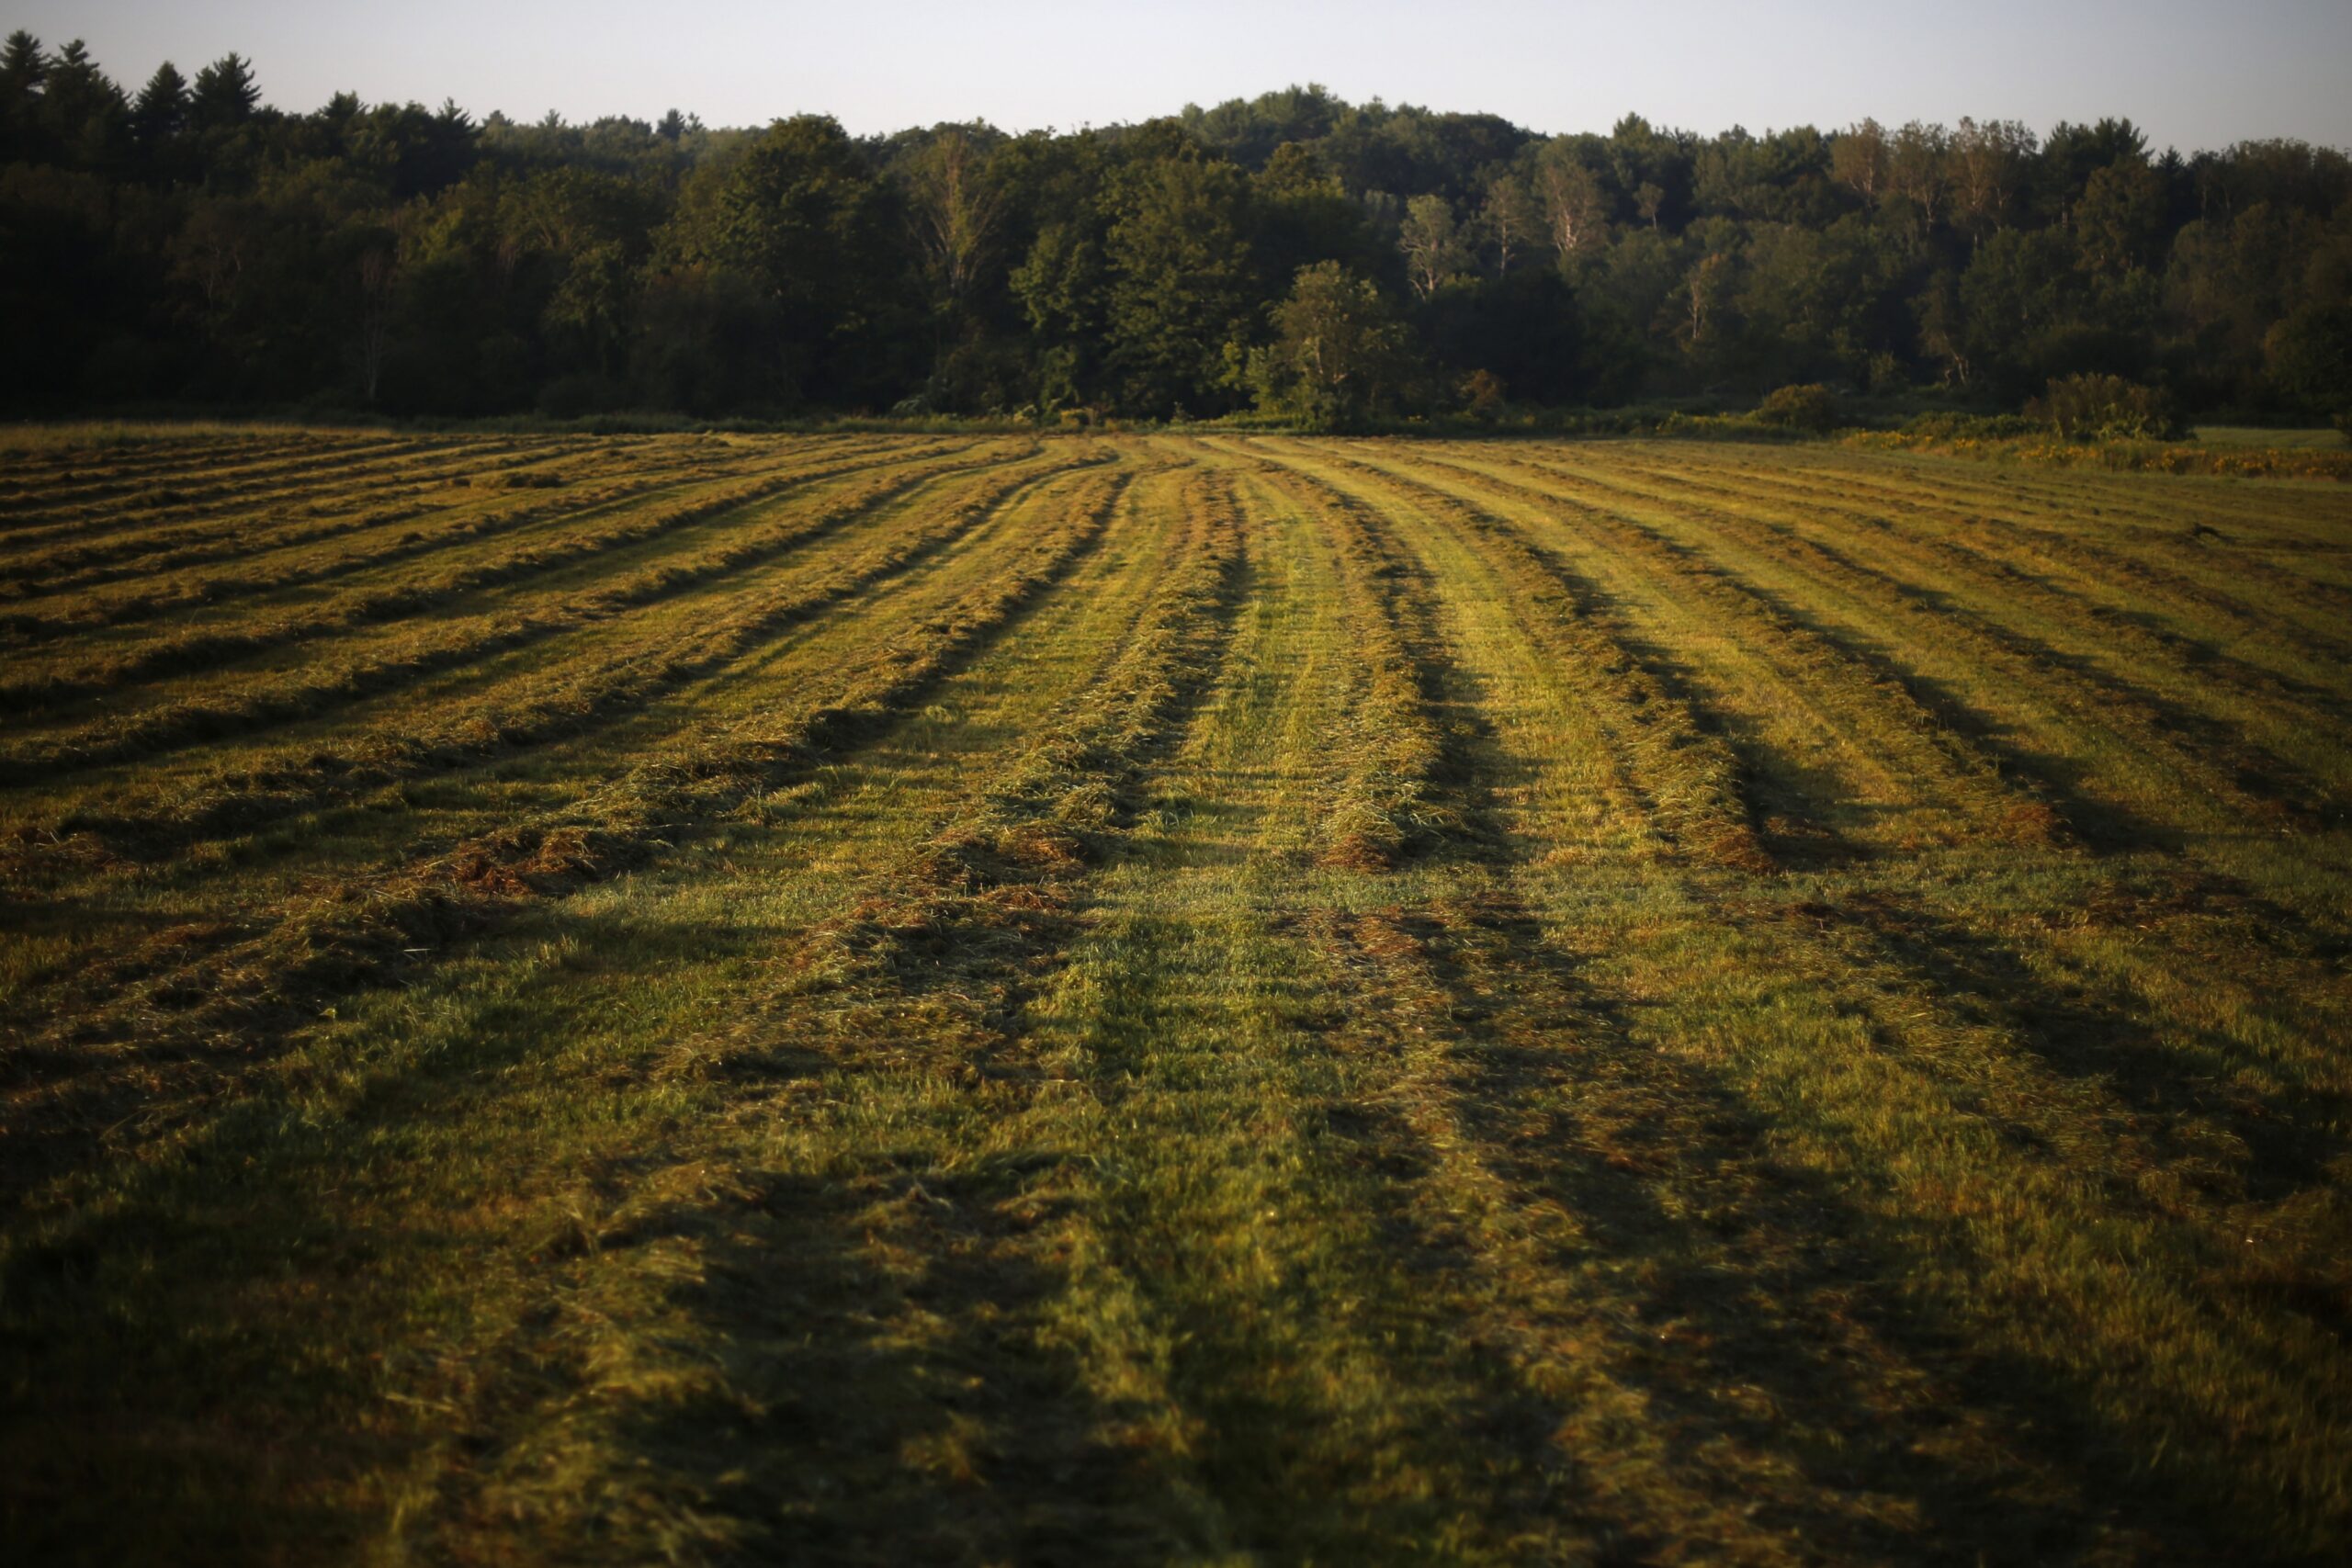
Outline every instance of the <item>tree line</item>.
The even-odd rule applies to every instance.
[[[0,396],[17,413],[168,405],[335,408],[455,416],[661,408],[701,414],[1212,415],[1247,408],[1332,423],[1379,412],[1756,396],[1794,383],[2009,409],[2065,376],[2115,376],[2159,389],[2181,408],[2300,418],[2352,409],[2352,159],[2288,140],[2159,154],[2128,120],[2059,125],[2044,136],[2007,120],[1694,135],[1625,116],[1605,134],[1537,135],[1495,116],[1346,101],[1309,85],[1125,126],[1011,135],[975,122],[858,139],[822,115],[723,130],[690,116],[531,123],[340,95],[311,114],[267,107],[251,62],[232,52],[187,77],[167,63],[134,93],[111,81],[79,41],[53,51],[18,31],[0,54]]]

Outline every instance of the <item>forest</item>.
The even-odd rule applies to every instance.
[[[2061,377],[2109,375],[2151,388],[2177,411],[2255,422],[2321,419],[2352,411],[2352,162],[2342,151],[2273,140],[2182,155],[2120,118],[2037,130],[2010,120],[1691,134],[1625,114],[1606,132],[1543,136],[1490,115],[1346,101],[1310,85],[1134,124],[1011,135],[977,122],[860,138],[819,113],[722,130],[683,113],[582,124],[337,97],[308,114],[268,107],[254,63],[232,52],[187,76],[168,62],[132,92],[74,41],[52,50],[19,30],[0,59],[0,406],[15,415],[207,410],[468,418],[669,410],[699,417],[978,416],[1049,423],[1253,413],[1329,425],[1362,417],[1713,401],[1736,407],[1783,386],[1816,383],[1883,408],[2012,411]]]

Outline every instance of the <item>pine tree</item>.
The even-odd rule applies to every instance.
[[[34,119],[49,67],[38,39],[21,28],[11,34],[0,50],[0,161],[29,156],[35,134]]]
[[[0,102],[11,107],[38,96],[46,79],[49,66],[38,39],[21,28],[12,33],[0,49]]]
[[[186,127],[188,110],[187,84],[173,63],[168,61],[160,65],[138,96],[133,110],[134,132],[141,148],[151,151],[178,135]]]
[[[206,130],[237,125],[252,118],[261,96],[249,62],[232,51],[198,73],[190,103],[190,122],[196,130]]]

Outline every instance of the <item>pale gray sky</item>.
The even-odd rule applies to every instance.
[[[111,75],[135,87],[166,57],[188,72],[232,48],[252,59],[269,103],[306,110],[346,88],[368,101],[455,98],[470,111],[534,118],[552,108],[575,120],[616,112],[650,119],[673,105],[716,124],[754,124],[797,111],[829,111],[857,133],[977,117],[1012,130],[1129,120],[1314,79],[1343,96],[1494,112],[1542,131],[1602,130],[1626,111],[1700,131],[1880,120],[2016,118],[2042,131],[2056,120],[2125,115],[2182,151],[2275,135],[2352,147],[2352,0],[1971,1],[1965,4],[1681,0],[1664,6],[1501,0],[1366,0],[1349,6],[1298,0],[899,0],[895,3],[648,0],[0,0],[0,31],[24,26],[53,46],[82,36]]]

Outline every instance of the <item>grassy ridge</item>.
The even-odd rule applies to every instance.
[[[40,1558],[688,1561],[2325,1561],[2352,1547],[2352,507],[2331,488],[1967,463],[1864,449],[1216,436],[1069,439],[218,437],[30,453],[0,487],[8,730],[0,743],[0,1523]]]

